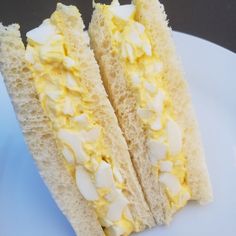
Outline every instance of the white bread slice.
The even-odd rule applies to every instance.
[[[61,160],[61,153],[58,152],[56,141],[53,135],[51,126],[47,117],[45,116],[35,90],[31,74],[24,60],[25,49],[20,37],[19,26],[16,24],[5,27],[0,24],[0,69],[3,75],[5,83],[24,135],[28,147],[38,167],[39,172],[59,207],[68,219],[77,235],[95,235],[99,236],[103,235],[103,231],[96,217],[94,212],[80,193],[72,178],[65,169]]]
[[[111,36],[108,29],[109,25],[98,6],[94,11],[89,30],[91,41],[91,45],[94,50],[96,59],[99,63],[103,81],[108,93],[127,141],[132,159],[134,165],[147,200],[157,223],[158,224],[169,223],[174,212],[169,206],[169,203],[163,189],[158,182],[157,175],[152,172],[152,167],[147,152],[146,139],[146,135],[142,128],[136,113],[135,95],[127,88],[124,67],[119,58],[113,51],[111,40]],[[163,6],[156,0],[137,0],[133,1],[136,6],[136,19],[145,26],[148,35],[151,41],[152,46],[158,53],[161,59],[166,66],[166,75],[168,82],[168,93],[174,102],[174,108],[176,112],[177,121],[185,133],[183,148],[187,156],[188,164],[187,169],[188,181],[191,191],[193,200],[196,200],[203,204],[212,200],[212,192],[208,174],[204,158],[204,154],[195,117],[192,106],[190,97],[180,64],[177,58],[173,42]]]
[[[21,41],[18,26],[14,25],[7,28],[1,27],[1,67],[9,93],[11,97],[25,136],[34,158],[39,166],[40,172],[59,205],[69,219],[75,229],[77,234],[86,235],[102,235],[103,232],[93,212],[78,191],[74,181],[65,170],[58,157],[62,156],[57,149],[50,125],[41,108],[32,81],[31,75],[24,61],[24,47]],[[84,26],[80,15],[76,7],[57,4],[57,10],[62,20],[58,26],[59,28],[64,29],[64,33],[68,44],[68,54],[72,56],[75,54],[80,62],[80,73],[81,77],[89,89],[91,96],[96,100],[96,104],[92,107],[96,121],[105,129],[105,141],[107,145],[111,150],[112,156],[117,167],[126,183],[127,189],[125,195],[130,203],[131,214],[140,223],[136,226],[135,231],[140,231],[155,224],[153,217],[145,200],[130,159],[127,145],[119,127],[117,120],[111,105],[108,99],[99,74],[99,69],[94,57],[93,53],[88,46],[83,32]],[[60,183],[55,180],[62,176]],[[62,199],[65,194],[68,197]],[[64,182],[64,178],[69,180]],[[52,175],[57,177],[52,178]]]

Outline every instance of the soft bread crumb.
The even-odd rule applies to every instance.
[[[78,190],[73,180],[65,169],[61,161],[61,155],[58,151],[55,139],[52,134],[52,129],[48,119],[44,114],[37,96],[34,86],[31,73],[27,67],[24,58],[25,49],[20,36],[19,25],[16,24],[5,27],[0,23],[0,69],[3,74],[4,80],[10,96],[24,135],[26,141],[41,175],[59,207],[71,223],[77,235],[103,235],[103,232],[92,209],[88,205]]]

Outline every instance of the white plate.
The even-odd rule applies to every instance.
[[[208,166],[213,186],[215,198],[213,203],[204,207],[191,203],[177,214],[170,226],[155,228],[140,235],[196,236],[223,235],[236,236],[236,128],[236,55],[231,52],[213,44],[195,37],[180,33],[174,33],[174,38],[186,72],[199,122],[206,152]],[[0,236],[74,236],[74,232],[65,218],[60,212],[42,181],[32,160],[25,144],[2,80],[0,78],[0,106],[1,110],[0,121]]]

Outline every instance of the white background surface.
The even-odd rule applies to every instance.
[[[191,203],[175,216],[174,220],[170,226],[155,228],[139,235],[155,236],[153,235],[166,236],[204,236],[217,235],[236,236],[236,55],[233,53],[206,41],[181,33],[174,33],[177,49],[183,63],[190,88],[202,135],[205,148],[208,166],[214,190],[214,202],[207,206],[201,207],[194,203]],[[33,162],[25,144],[1,77],[0,78],[0,201],[0,236],[75,236],[74,232],[65,218],[60,212],[42,181]]]

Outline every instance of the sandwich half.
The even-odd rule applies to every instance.
[[[92,51],[89,47],[89,42],[87,33],[83,31],[84,27],[80,14],[77,8],[73,6],[66,6],[59,3],[55,12],[38,27],[27,33],[27,48],[22,42],[18,24],[7,26],[0,25],[0,68],[24,135],[29,148],[43,178],[59,207],[69,220],[77,235],[128,235],[132,232],[137,232],[153,226],[155,222],[148,205],[146,202],[131,161],[127,145],[118,124],[117,120],[102,83],[99,72],[99,68],[96,62]]]
[[[190,200],[195,200],[202,204],[207,203],[212,200],[212,192],[201,141],[187,85],[179,62],[176,54],[170,30],[164,9],[158,0],[134,0],[130,5],[120,5],[118,1],[114,0],[111,5],[95,4],[95,8],[89,28],[91,44],[100,67],[102,78],[106,89],[119,121],[120,126],[125,136],[134,166],[151,210],[158,224],[167,224],[171,221],[173,214]]]

